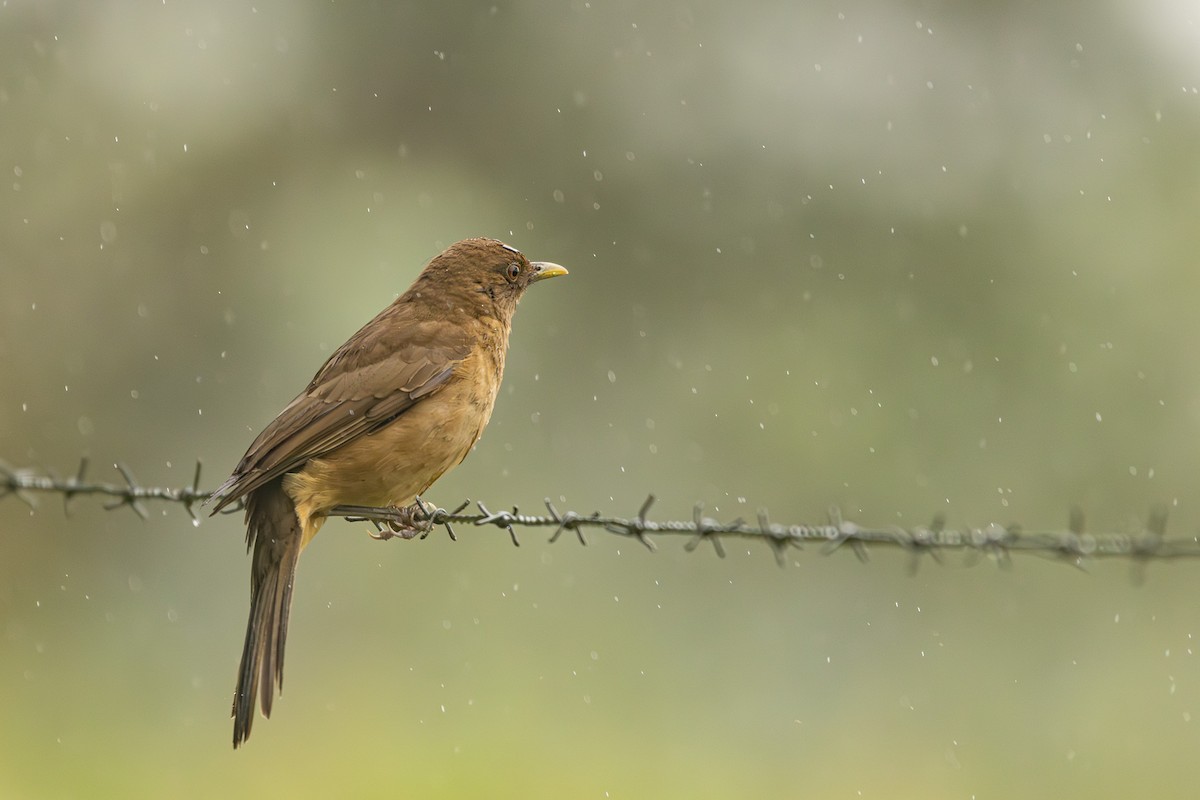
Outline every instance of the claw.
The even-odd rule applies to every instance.
[[[415,502],[405,507],[392,506],[389,510],[393,512],[393,517],[386,520],[384,527],[377,531],[368,533],[371,538],[381,541],[387,541],[394,538],[407,540],[428,535],[433,526],[428,507],[418,497]]]

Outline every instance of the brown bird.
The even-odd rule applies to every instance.
[[[489,420],[500,385],[513,315],[524,291],[534,282],[568,273],[561,265],[530,261],[519,251],[496,240],[477,238],[456,243],[429,262],[410,288],[334,352],[307,386],[256,438],[231,475],[214,493],[215,513],[244,497],[248,549],[253,548],[249,619],[232,708],[234,748],[249,738],[257,699],[264,717],[269,717],[276,689],[282,691],[284,650],[297,558],[335,507],[342,505],[409,507],[434,481],[465,458]]]

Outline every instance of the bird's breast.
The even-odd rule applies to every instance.
[[[462,461],[479,438],[492,413],[503,370],[503,352],[484,347],[474,349],[441,389],[422,399],[379,430],[366,434],[319,458],[312,459],[299,471],[289,476],[285,484],[302,516],[324,516],[337,505],[402,506],[409,504],[443,474]]]

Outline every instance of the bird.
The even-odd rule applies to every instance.
[[[213,515],[240,501],[244,502],[247,549],[252,555],[249,617],[232,706],[234,749],[247,742],[257,707],[269,718],[276,693],[282,693],[285,646],[297,559],[336,506],[396,507],[410,521],[423,519],[416,509],[422,494],[441,476],[463,460],[479,439],[491,415],[502,377],[512,321],[519,300],[531,284],[569,273],[557,263],[530,261],[517,249],[495,239],[473,238],[454,243],[430,260],[409,288],[352,336],[325,361],[308,385],[256,437],[228,479],[211,496]],[[398,534],[410,539],[418,525],[402,525]]]

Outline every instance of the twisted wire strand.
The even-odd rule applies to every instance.
[[[1022,530],[1021,526],[991,523],[982,527],[948,528],[940,515],[927,526],[866,527],[844,519],[836,508],[830,510],[827,522],[786,524],[771,521],[766,510],[761,508],[752,522],[739,518],[723,523],[704,514],[704,504],[696,504],[691,520],[652,520],[647,516],[656,498],[651,494],[632,517],[561,511],[547,498],[543,514],[526,514],[515,507],[510,511],[491,511],[484,503],[467,500],[450,510],[418,502],[416,514],[407,509],[348,506],[335,507],[333,514],[354,521],[372,521],[379,530],[397,530],[415,520],[421,524],[420,539],[439,526],[456,540],[455,525],[492,526],[507,531],[514,545],[519,546],[516,528],[551,528],[550,543],[569,532],[586,546],[585,530],[593,530],[634,540],[654,551],[653,536],[686,536],[685,549],[691,552],[706,542],[723,558],[726,540],[747,540],[765,543],[782,566],[789,550],[816,544],[825,555],[847,546],[861,559],[866,559],[869,547],[900,548],[914,555],[914,565],[925,554],[938,560],[943,552],[954,551],[987,556],[1005,566],[1014,554],[1038,554],[1082,566],[1089,560],[1118,558],[1141,562],[1200,557],[1200,536],[1167,538],[1167,514],[1161,507],[1152,510],[1140,532],[1090,534],[1084,530],[1084,517],[1080,509],[1072,509],[1066,530]],[[180,487],[142,486],[127,465],[113,464],[123,483],[88,480],[89,461],[85,457],[74,474],[66,478],[49,471],[12,467],[0,461],[0,501],[9,495],[35,508],[38,495],[60,495],[67,513],[73,500],[81,495],[107,498],[106,511],[127,507],[143,519],[148,519],[147,502],[162,502],[182,505],[194,521],[199,519],[195,509],[213,493],[200,487],[202,464],[197,461],[191,485]],[[221,513],[235,513],[242,508],[239,502]]]

